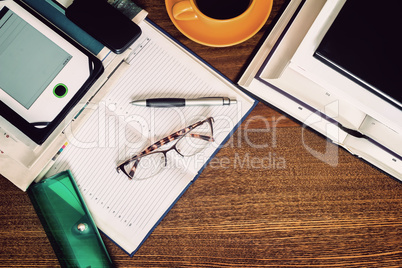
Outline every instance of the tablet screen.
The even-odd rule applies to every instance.
[[[388,101],[390,97],[399,102],[399,108],[402,101],[402,93],[400,85],[401,67],[402,54],[400,44],[399,29],[402,22],[400,11],[402,7],[402,1],[387,1],[387,4],[379,5],[377,0],[355,0],[346,2],[317,49],[313,57],[315,57],[335,70],[350,78],[372,92],[380,96],[389,96],[384,99]],[[379,95],[377,91],[384,93]]]
[[[71,60],[72,56],[53,42],[5,6],[0,12],[0,88],[27,109],[29,109],[56,76],[66,65]]]

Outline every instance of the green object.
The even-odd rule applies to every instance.
[[[60,83],[56,85],[53,90],[53,94],[58,98],[62,98],[66,96],[68,92],[68,89],[66,85],[62,83]]]
[[[62,267],[113,267],[112,263],[96,226],[77,187],[70,171],[64,171],[49,178],[33,184],[28,189],[28,194],[33,204],[56,254]]]

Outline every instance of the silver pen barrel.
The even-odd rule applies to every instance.
[[[204,106],[202,105],[209,106],[218,106],[236,104],[237,102],[236,100],[225,97],[203,97],[205,98],[191,99],[186,99],[185,102],[185,106]]]

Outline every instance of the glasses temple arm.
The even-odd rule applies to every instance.
[[[210,141],[213,142],[214,140],[214,138],[212,136],[204,135],[190,133],[187,135],[193,138],[196,138],[201,139],[206,141]]]

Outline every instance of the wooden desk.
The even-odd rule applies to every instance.
[[[316,266],[359,267],[375,266],[380,267],[402,267],[402,184],[366,163],[329,143],[322,137],[310,131],[278,112],[262,104],[258,104],[256,108],[196,181],[181,198],[139,250],[132,259],[107,238],[103,238],[116,267],[261,267],[265,266],[308,267]],[[4,178],[0,178],[0,267],[58,267],[58,262],[28,197]],[[236,46],[227,48],[210,48],[192,42],[179,33],[169,19],[162,0],[136,0],[137,4],[149,11],[150,18],[232,80],[237,81],[250,57],[284,0],[275,0],[273,13],[264,28],[250,40]],[[311,155],[311,150],[322,152],[331,152],[330,158],[336,162],[332,166]]]

